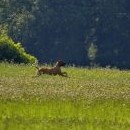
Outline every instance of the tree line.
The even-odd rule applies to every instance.
[[[129,0],[73,0],[69,1],[65,0],[20,0],[1,0],[0,5],[0,22],[1,28],[6,26],[9,35],[13,40],[17,42],[21,42],[27,52],[37,57],[41,63],[45,62],[47,63],[56,61],[58,59],[62,59],[71,64],[80,65],[92,65],[109,66],[123,68],[130,68],[130,62],[129,58],[130,48],[130,15]]]

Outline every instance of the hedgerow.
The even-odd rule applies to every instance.
[[[21,43],[17,42],[19,43],[15,43],[10,37],[5,34],[0,34],[0,61],[4,61],[18,63],[34,63],[36,61],[36,57],[32,56],[33,55],[28,54],[22,46]]]

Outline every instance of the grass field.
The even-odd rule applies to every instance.
[[[0,65],[0,130],[129,130],[130,128],[130,71],[122,71],[115,69],[106,69],[98,68],[92,69],[71,67],[63,68],[63,70],[67,72],[70,78],[55,76],[43,75],[39,77],[35,77],[35,73],[36,69],[30,65],[18,65],[2,63]]]

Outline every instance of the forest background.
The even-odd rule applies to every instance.
[[[34,56],[38,59],[40,63],[49,63],[57,61],[58,59],[62,59],[70,64],[74,64],[80,66],[97,65],[105,67],[105,66],[109,66],[121,68],[130,68],[130,59],[129,61],[130,53],[130,7],[129,9],[130,2],[127,0],[0,0],[0,32],[6,30],[8,36],[15,42],[20,42],[27,52]]]

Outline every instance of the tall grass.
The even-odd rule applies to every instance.
[[[68,130],[120,130],[129,130],[130,126],[130,87],[130,71],[122,71],[115,69],[106,69],[98,68],[92,69],[71,67],[63,68],[63,72],[64,71],[68,72],[69,78],[59,76],[55,76],[43,75],[39,77],[35,77],[35,73],[36,69],[30,65],[19,65],[13,64],[1,63],[0,66],[0,129],[3,130]]]

